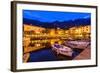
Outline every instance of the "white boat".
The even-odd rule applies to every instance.
[[[55,44],[53,45],[52,46],[52,51],[53,49],[56,53],[57,51],[57,54],[61,54],[66,56],[70,56],[71,57],[73,52],[74,51],[70,48],[66,46],[61,45],[57,45]]]
[[[67,41],[69,42],[65,42],[66,47],[67,46],[71,46],[69,47],[74,48],[84,49],[90,45],[90,42],[88,41]]]

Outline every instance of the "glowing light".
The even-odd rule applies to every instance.
[[[42,46],[39,44],[35,44],[35,46],[40,47],[38,46]]]

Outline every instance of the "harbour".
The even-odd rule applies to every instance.
[[[23,44],[23,61],[24,63],[31,62],[39,62],[48,61],[52,61],[75,60],[82,60],[91,59],[91,15],[90,13],[86,13],[70,12],[45,11],[41,11],[35,10],[37,11],[31,10],[23,10]],[[86,17],[88,18],[83,18]]]
[[[75,40],[73,44],[71,43],[74,41],[59,40],[57,41],[57,39],[53,40],[55,39],[52,39],[51,43],[49,38],[48,42],[47,40],[42,40],[41,42],[39,41],[33,40],[36,42],[34,43],[32,45],[32,43],[28,46],[32,46],[27,48],[30,50],[25,50],[27,51],[23,54],[25,55],[29,55],[27,59],[28,60],[23,61],[26,62],[24,61],[29,62],[34,62],[49,61],[55,61],[70,60],[77,60],[86,59],[90,59],[90,55],[91,57],[90,53],[91,49],[90,48],[91,45],[89,43],[91,42],[87,41],[83,44],[81,46],[80,42],[78,45],[77,43],[75,44],[76,41]],[[58,42],[60,45],[63,44],[61,45],[69,46],[72,50],[73,52],[71,56],[68,56],[63,54],[64,52],[64,51],[58,54],[57,55],[57,51],[55,51],[51,48],[53,48],[52,45],[53,44],[56,42]],[[87,53],[86,51],[87,49]],[[78,41],[79,43],[79,40]],[[43,42],[44,41],[46,42]],[[67,42],[67,45],[66,44]]]

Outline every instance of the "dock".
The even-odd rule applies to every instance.
[[[79,55],[74,58],[74,60],[78,60],[89,59],[91,58],[91,49],[89,48],[87,48],[83,50]]]

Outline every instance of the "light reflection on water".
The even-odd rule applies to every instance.
[[[33,62],[46,61],[55,61],[59,60],[59,58],[55,52],[53,51],[52,51],[51,47],[52,49],[51,44],[52,46],[55,42],[59,42],[57,43],[61,44],[66,40],[54,39],[47,39],[45,40],[32,40],[30,46],[34,47],[35,48],[45,46],[45,47],[37,51],[31,52],[30,53],[30,57],[28,61],[29,62]],[[64,59],[64,58],[63,57],[63,59]]]
[[[30,46],[35,47],[33,48],[38,47],[43,47],[41,46],[49,47],[55,43],[56,42],[58,42],[58,44],[64,44],[62,43],[66,40],[56,39],[48,39],[44,40],[32,40],[30,44]]]
[[[31,41],[30,47],[31,46],[35,48],[35,47],[39,47],[42,46],[40,47],[44,46],[45,46],[45,47],[37,51],[30,52],[30,56],[28,62],[35,62],[48,61],[53,61],[64,60],[68,60],[72,59],[69,57],[58,55],[53,51],[52,51],[51,47],[52,49],[51,45],[52,45],[56,42],[60,43],[58,44],[64,44],[62,43],[66,40],[54,39],[51,39],[47,40],[35,40]],[[72,56],[73,58],[80,53],[78,52],[80,51],[74,51],[73,55]]]

